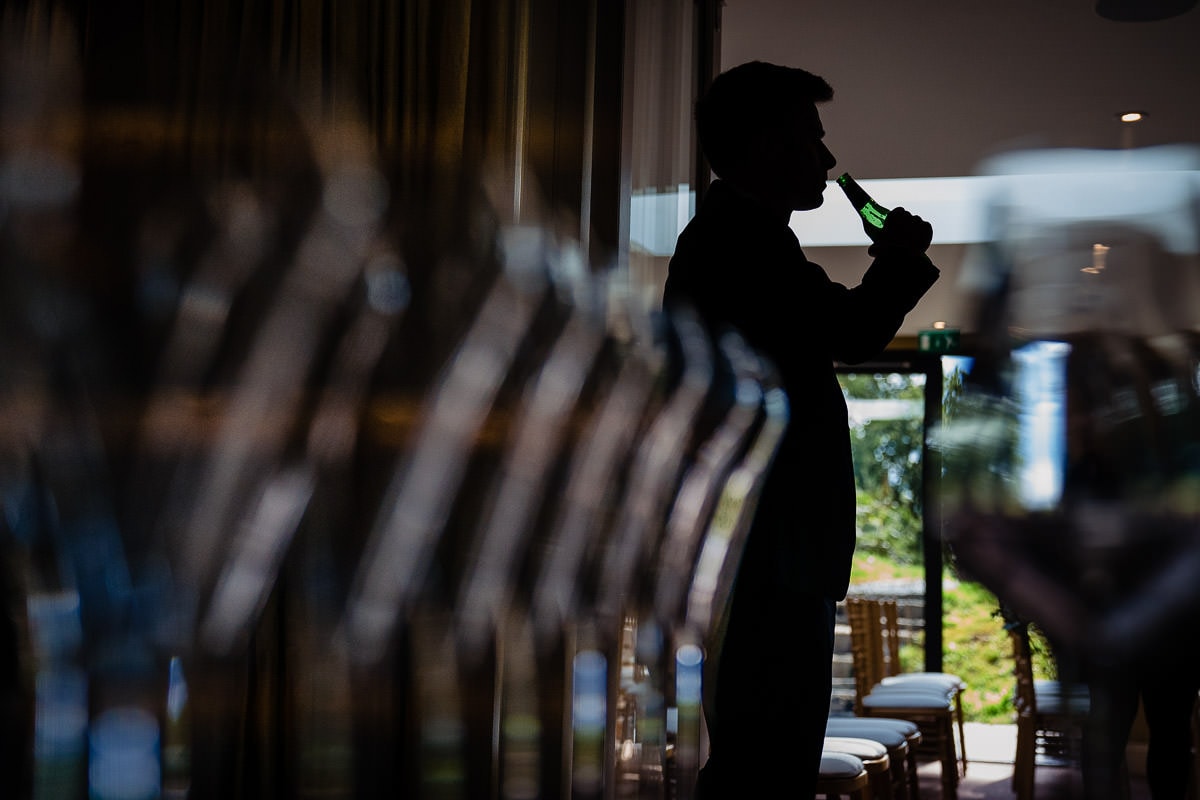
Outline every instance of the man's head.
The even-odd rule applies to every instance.
[[[837,162],[823,143],[824,132],[815,104],[832,99],[833,89],[823,78],[801,69],[754,61],[737,66],[717,76],[704,96],[697,103],[695,113],[700,146],[716,175],[773,206],[795,211],[820,206],[829,171]]]

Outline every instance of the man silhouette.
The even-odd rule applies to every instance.
[[[791,405],[791,421],[763,490],[742,557],[730,604],[713,686],[706,687],[705,712],[712,747],[696,788],[702,798],[777,794],[783,783],[792,797],[813,796],[830,704],[835,606],[847,592],[856,535],[854,485],[846,403],[835,375],[835,362],[858,363],[878,355],[894,337],[903,320],[940,274],[924,254],[932,238],[932,226],[899,207],[890,213],[881,232],[866,227],[875,259],[854,289],[832,282],[820,266],[808,261],[788,223],[793,212],[819,208],[836,159],[826,146],[817,104],[831,99],[834,91],[825,80],[804,70],[753,61],[721,73],[695,107],[699,143],[716,177],[693,218],[679,237],[664,291],[664,307],[691,306],[713,335],[732,327],[778,368]]]

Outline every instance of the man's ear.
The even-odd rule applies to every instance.
[[[745,149],[739,155],[737,169],[744,177],[756,183],[762,180],[764,176],[775,170],[779,161],[779,138],[772,130],[761,129],[751,133],[747,136]]]

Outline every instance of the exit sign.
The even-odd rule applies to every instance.
[[[918,331],[918,350],[922,352],[947,353],[956,351],[960,344],[960,331],[956,329],[932,329]]]

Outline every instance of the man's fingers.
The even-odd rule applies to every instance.
[[[933,230],[931,224],[900,206],[890,211],[880,236],[876,239],[877,243],[891,247],[919,249],[923,252],[931,243]]]

